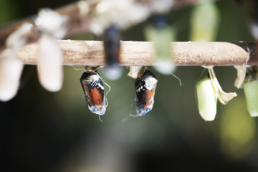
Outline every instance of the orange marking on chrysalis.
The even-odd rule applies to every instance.
[[[102,95],[98,89],[96,88],[92,88],[94,89],[90,89],[90,95],[89,93],[91,103],[94,105],[96,105],[100,107],[101,108],[103,103],[103,99]]]
[[[152,104],[152,98],[154,95],[154,90],[148,90],[148,88],[143,96],[142,101],[144,105],[144,108],[147,108],[147,106]]]

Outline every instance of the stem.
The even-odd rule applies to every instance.
[[[258,52],[256,47],[254,44],[238,43],[238,45],[232,43],[222,42],[210,42],[206,43],[186,42],[171,42],[171,48],[173,51],[173,59],[177,66],[203,66],[201,65],[210,66],[231,66],[248,64],[249,65],[257,65],[258,62],[256,50]],[[64,57],[63,65],[74,66],[105,66],[103,41],[83,41],[61,40],[57,40],[63,52]],[[121,41],[120,60],[120,66],[151,66],[155,65],[155,51],[153,42],[143,42]],[[38,43],[31,43],[21,48],[18,52],[19,58],[26,64],[37,65],[37,57]],[[249,54],[246,49],[247,47],[253,51]]]

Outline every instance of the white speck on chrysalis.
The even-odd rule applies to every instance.
[[[23,63],[17,56],[17,55],[14,50],[10,49],[5,49],[0,55],[0,100],[3,101],[7,101],[13,98],[16,94],[19,87],[19,84],[21,75],[23,68]]]
[[[47,90],[50,91],[55,92],[60,90],[62,86],[63,80],[63,69],[62,65],[63,59],[63,55],[62,51],[60,47],[54,39],[49,36],[45,35],[43,35],[40,39],[38,45],[39,43],[38,58],[38,74],[41,85]]]
[[[217,94],[212,84],[211,79],[206,76],[197,83],[196,88],[197,92],[198,108],[200,114],[202,118],[206,121],[213,121],[215,118],[217,110]]]

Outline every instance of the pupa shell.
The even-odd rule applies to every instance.
[[[120,61],[119,61],[120,43],[120,33],[116,28],[112,26],[107,29],[104,34],[104,43],[105,61],[107,66],[110,67],[114,65],[118,65]]]
[[[106,65],[104,68],[104,74],[106,77],[107,78],[111,80],[116,80],[121,77],[123,72],[123,68],[120,66],[119,67],[120,60],[119,56],[120,52],[120,40],[121,38],[119,30],[118,30],[113,26],[112,26],[105,30],[103,37],[104,39],[104,43],[105,61]]]
[[[81,84],[85,95],[87,105],[89,110],[93,113],[100,115],[104,115],[106,108],[105,97],[103,84],[102,80],[100,76],[97,72],[87,71],[85,71],[82,75],[80,79]]]
[[[244,91],[246,99],[247,107],[248,111],[252,117],[257,117],[258,115],[258,81],[256,80],[250,82],[244,83]]]
[[[201,116],[205,121],[213,121],[215,118],[217,111],[217,95],[211,82],[211,79],[206,76],[198,82],[196,86],[198,103],[198,109]]]
[[[169,24],[168,20],[165,16],[161,15],[156,15],[156,17],[154,17],[154,21],[152,25],[147,26],[145,30],[145,36],[148,42],[149,41],[153,41],[154,43],[156,58],[154,69],[160,73],[164,74],[165,75],[170,75],[176,68],[176,67],[173,60],[173,56],[171,56],[173,51],[171,48],[170,42],[176,41],[175,40],[175,29],[171,26]]]
[[[154,97],[156,89],[157,84],[157,80],[154,74],[148,70],[145,70],[144,74],[136,79],[135,84],[136,105],[136,110],[137,116],[141,116],[145,115],[152,110],[154,103]]]

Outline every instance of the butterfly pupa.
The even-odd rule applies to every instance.
[[[217,111],[217,96],[216,91],[213,86],[211,80],[208,76],[206,76],[200,80],[197,84],[196,86],[198,105],[198,109],[201,116],[205,121],[213,121],[215,118]]]
[[[191,24],[192,22],[191,29],[191,41],[198,42],[209,42],[213,41],[216,35],[219,21],[219,13],[215,3],[211,1],[204,1],[206,2],[198,3],[198,4],[194,6],[191,16]]]
[[[257,117],[258,115],[258,81],[256,80],[254,81],[243,84],[245,85],[243,86],[246,99],[246,102],[248,111],[252,117]]]
[[[104,68],[104,73],[105,77],[111,80],[115,80],[119,79],[122,75],[123,71],[123,69],[120,65],[119,67],[120,59],[120,38],[121,40],[120,32],[116,27],[112,26],[105,30],[103,37],[104,41],[104,45],[105,61],[106,65]]]
[[[88,109],[93,113],[100,115],[104,115],[106,110],[106,104],[105,99],[104,88],[102,79],[98,73],[97,71],[92,70],[85,70],[80,79],[80,80],[85,96]]]
[[[160,15],[155,17],[155,20],[152,25],[147,26],[145,30],[145,36],[147,41],[153,41],[155,50],[156,57],[154,69],[160,73],[166,75],[170,75],[170,73],[174,72],[175,68],[176,68],[175,64],[173,60],[173,55],[170,42],[174,42],[175,40],[175,29],[171,26],[169,25],[167,20],[165,16]]]
[[[154,97],[157,85],[157,80],[154,74],[148,70],[146,69],[142,75],[135,80],[135,87],[136,105],[136,112],[137,116],[141,116],[145,115],[152,110],[154,103]]]
[[[247,107],[248,111],[252,117],[257,117],[258,115],[258,79],[258,70],[257,66],[253,66],[246,69],[245,82],[243,85],[244,92],[245,94]]]

